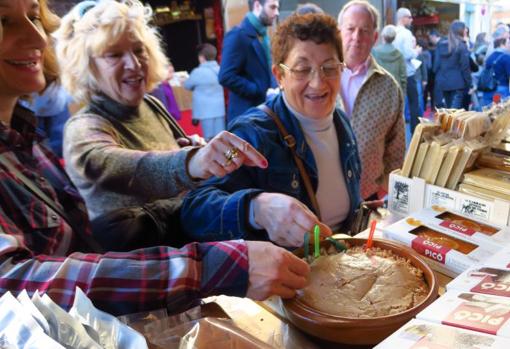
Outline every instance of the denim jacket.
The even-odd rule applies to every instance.
[[[243,238],[267,239],[266,231],[254,231],[249,222],[249,205],[252,198],[263,192],[274,192],[286,194],[299,200],[305,204],[313,211],[313,207],[307,195],[304,183],[301,179],[290,149],[286,145],[273,120],[261,110],[253,108],[231,122],[229,131],[246,140],[267,158],[269,165],[267,169],[244,166],[222,178],[214,177],[206,181],[199,187],[186,195],[181,212],[181,221],[187,235],[195,240],[202,241],[225,240]],[[360,203],[359,187],[361,167],[354,135],[347,118],[337,109],[333,118],[339,141],[341,162],[351,204],[351,216]],[[287,130],[296,140],[296,152],[303,161],[315,192],[318,186],[317,168],[312,151],[307,143],[299,122],[286,107],[281,94],[265,103],[276,112]]]

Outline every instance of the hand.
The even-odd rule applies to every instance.
[[[415,49],[416,54],[418,55],[422,53],[422,47],[418,45],[417,45]]]
[[[261,193],[252,200],[253,210],[255,222],[264,228],[268,233],[270,240],[282,246],[297,247],[303,245],[305,232],[312,232],[315,225],[319,224],[322,236],[331,236],[332,232],[328,226],[320,222],[318,218],[302,203],[296,199],[285,194],[273,193]]]
[[[268,162],[265,157],[247,142],[235,135],[226,131],[222,131],[194,154],[188,164],[188,171],[193,178],[207,179],[212,176],[222,177],[234,171],[243,165],[252,166],[256,166],[262,168],[267,168]],[[236,150],[235,154],[228,159],[228,152],[232,152],[232,150]]]
[[[277,295],[283,298],[291,298],[295,296],[296,290],[305,287],[307,283],[307,277],[311,269],[308,264],[285,249],[276,246],[269,242],[255,241],[246,241],[248,250],[249,266],[249,282],[246,296],[255,300],[263,300],[272,295]]]

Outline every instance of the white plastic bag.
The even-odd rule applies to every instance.
[[[24,348],[28,349],[35,348],[61,349],[65,348],[45,334],[43,330],[30,314],[25,311],[23,306],[18,301],[9,291],[0,298],[0,324],[2,324],[0,328],[0,348]]]
[[[49,296],[45,294],[41,297],[38,292],[35,292],[32,298],[32,302],[43,315],[47,321],[50,327],[50,336],[55,340],[67,348],[80,349],[103,349],[97,342],[93,340],[84,327],[80,322],[70,315],[51,300]]]
[[[87,325],[94,329],[99,334],[99,341],[102,347],[106,349],[144,349],[148,348],[145,338],[139,333],[121,322],[113,316],[100,310],[96,309],[90,300],[83,292],[80,288],[76,287],[74,302],[72,307],[69,311],[69,314],[82,323]]]

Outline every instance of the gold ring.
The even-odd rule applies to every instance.
[[[226,159],[226,166],[230,165],[232,163],[233,159],[237,158],[239,155],[239,151],[236,147],[232,147],[225,152],[224,155]]]

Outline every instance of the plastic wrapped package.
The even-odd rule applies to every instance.
[[[148,348],[145,338],[139,333],[128,326],[120,322],[118,319],[111,315],[95,308],[92,303],[83,292],[80,288],[76,287],[75,296],[73,305],[69,312],[70,315],[83,324],[89,326],[96,332],[99,337],[99,342],[102,348],[107,349],[143,349]]]
[[[49,296],[45,294],[41,297],[38,292],[35,292],[31,299],[33,303],[46,319],[50,327],[50,336],[56,341],[68,348],[79,349],[100,349],[102,348],[95,339],[99,338],[98,334],[93,329],[89,328],[88,330],[77,320],[66,312],[51,300]]]
[[[464,174],[464,178],[463,183],[471,185],[476,186],[482,187],[488,190],[494,191],[504,195],[509,196],[510,194],[510,174],[509,172],[486,168],[484,168],[469,172]]]
[[[39,325],[10,292],[6,292],[0,299],[0,322],[2,325],[0,329],[0,347],[9,349],[14,348],[23,348],[30,349],[34,348],[57,349],[63,349],[64,347],[44,333],[43,329]]]
[[[481,168],[491,168],[505,171],[510,172],[510,156],[502,154],[491,152],[485,152],[481,154],[477,160],[476,165]]]
[[[274,348],[237,327],[232,320],[206,317],[201,319],[188,322],[162,332],[158,337],[151,340],[154,344],[167,349],[206,349],[211,348],[234,349],[269,349]]]
[[[18,294],[17,299],[24,309],[26,313],[31,315],[35,321],[36,321],[46,334],[50,335],[50,327],[47,321],[43,315],[32,302],[26,290],[24,290]]]

